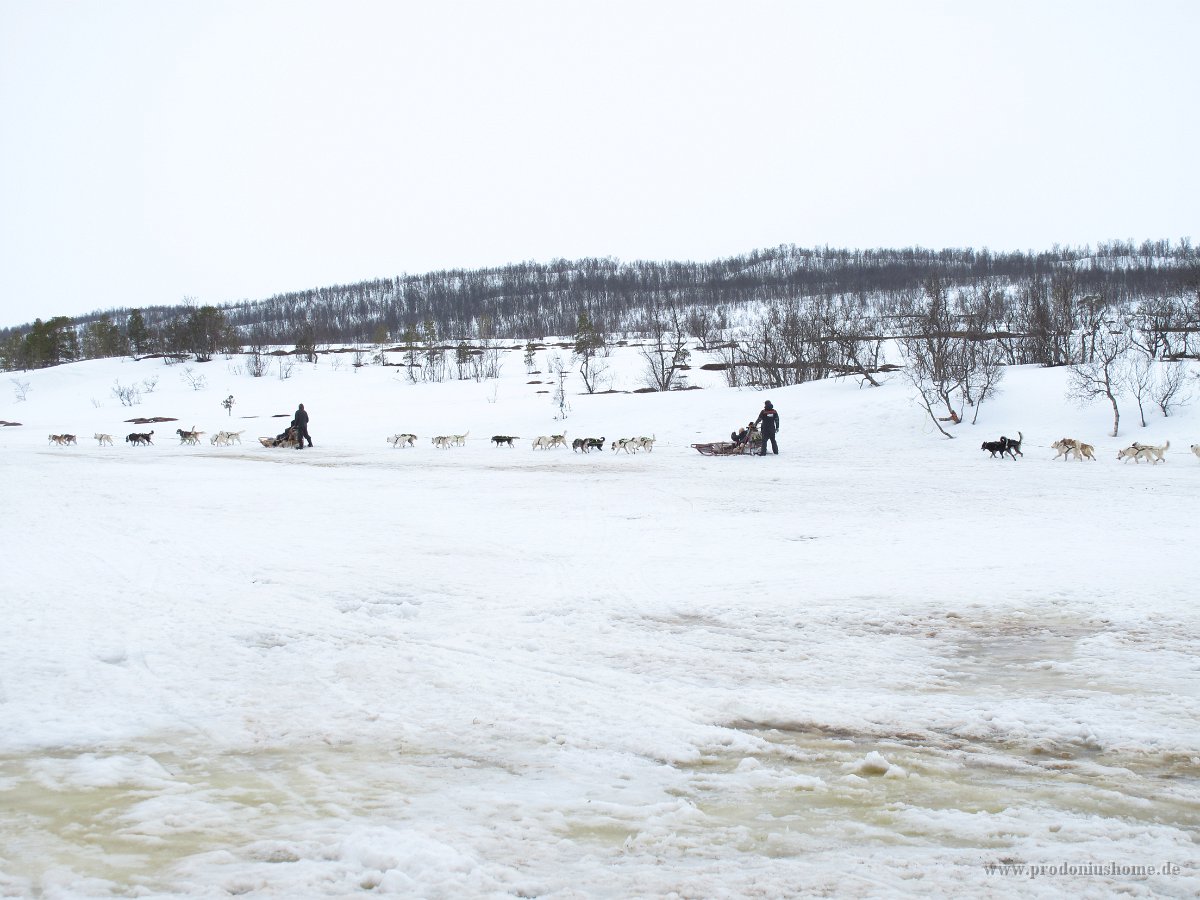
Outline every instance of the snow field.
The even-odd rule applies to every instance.
[[[1185,449],[1200,438],[1200,417],[1189,407],[1110,437],[1107,411],[1065,404],[1062,372],[1016,368],[958,441],[931,434],[899,378],[874,391],[840,380],[762,393],[724,388],[715,375],[692,370],[696,392],[574,396],[564,421],[510,351],[500,383],[403,384],[393,369],[301,365],[292,379],[249,379],[208,363],[208,389],[195,392],[161,362],[97,361],[31,373],[28,401],[0,403],[0,418],[25,424],[0,430],[0,543],[5,555],[0,707],[0,889],[14,896],[342,896],[364,890],[422,896],[909,896],[913,895],[1194,896],[1200,883],[1192,865],[1200,810],[1193,515],[1200,465]],[[751,420],[768,396],[782,413],[779,458],[704,458],[689,448]],[[1176,876],[1002,879],[983,866],[1005,862],[1181,864]],[[653,454],[531,452],[532,438],[565,430],[570,437],[657,435]],[[314,451],[265,450],[252,437],[278,433],[298,401],[311,411]],[[242,448],[178,447],[173,429],[248,428]],[[1166,465],[1124,466],[1114,459],[1120,445],[1172,441]],[[1097,446],[1097,462],[1051,462],[1050,441],[1069,434]],[[152,448],[121,446],[132,415],[166,415]],[[104,398],[112,384],[158,376],[158,386],[134,409]],[[978,443],[1023,431],[1025,459],[991,460]],[[614,356],[619,389],[637,387],[635,352]],[[435,451],[428,436],[470,430],[467,447]],[[401,430],[422,436],[415,449],[395,450],[384,439]],[[46,447],[46,433],[77,432],[79,447]],[[518,449],[492,447],[493,433],[522,435]],[[96,448],[92,431],[114,433],[118,447]]]

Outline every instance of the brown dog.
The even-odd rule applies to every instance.
[[[1051,448],[1057,451],[1055,459],[1060,455],[1066,460],[1073,454],[1077,460],[1081,461],[1084,457],[1095,460],[1093,446],[1072,438],[1062,438],[1051,444]]]

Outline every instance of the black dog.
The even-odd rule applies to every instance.
[[[583,438],[583,449],[585,453],[593,449],[603,450],[605,441],[605,437],[598,438]]]
[[[151,438],[154,432],[153,430],[148,433],[131,433],[126,436],[126,441],[134,445],[152,445]]]
[[[494,435],[491,439],[494,444],[498,447],[503,444],[514,447],[514,441],[520,438],[518,436],[498,435]]]
[[[1000,437],[1000,442],[1005,444],[1005,452],[1009,453],[1015,461],[1017,455],[1023,456],[1021,449],[1021,445],[1023,441],[1023,435],[1020,431],[1018,439],[1011,439],[1004,436]]]
[[[986,441],[981,444],[981,449],[989,451],[992,458],[997,456],[1004,457],[1008,448],[1004,438],[999,441]]]

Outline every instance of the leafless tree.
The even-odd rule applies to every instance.
[[[185,366],[181,378],[195,391],[199,391],[204,389],[208,383],[205,375],[201,373],[197,373],[191,366]]]
[[[1120,413],[1118,400],[1123,386],[1122,371],[1122,361],[1130,345],[1130,339],[1127,331],[1115,323],[1105,323],[1096,330],[1091,346],[1091,359],[1087,362],[1078,363],[1072,366],[1067,396],[1084,406],[1101,397],[1107,398],[1113,412],[1113,428],[1110,436],[1116,437],[1119,433]]]
[[[245,366],[247,372],[251,377],[258,378],[264,377],[268,371],[270,359],[266,352],[266,347],[261,344],[255,344],[250,347],[246,357]]]
[[[640,349],[646,364],[643,384],[658,391],[670,391],[674,385],[680,370],[686,365],[691,353],[687,348],[688,338],[679,308],[670,303],[665,310],[657,304],[647,311],[643,324],[648,340]]]
[[[1181,332],[1186,335],[1185,310],[1177,297],[1154,297],[1143,300],[1131,317],[1134,328],[1132,338],[1134,345],[1151,359],[1175,355],[1174,343]]]
[[[781,387],[824,378],[841,371],[840,346],[837,340],[841,326],[831,299],[821,296],[772,304],[752,326],[750,331],[741,342],[740,353],[750,381],[766,387]]]
[[[906,357],[906,364],[903,371],[905,377],[917,391],[917,401],[939,432],[948,438],[955,437],[943,427],[942,422],[958,423],[961,419],[960,414],[953,409],[949,397],[938,380],[939,374],[929,357],[918,352]],[[938,412],[946,412],[946,416],[940,416]]]
[[[743,375],[745,368],[742,363],[742,352],[740,343],[736,341],[730,341],[717,348],[716,352],[726,384],[730,387],[740,387],[743,383]]]
[[[301,361],[312,363],[317,362],[316,339],[316,331],[313,323],[305,321],[298,329],[295,338],[295,352]],[[386,340],[386,330],[383,336]]]
[[[414,384],[418,381],[420,369],[420,361],[419,337],[415,326],[409,326],[405,331],[403,337],[404,348],[402,357],[404,362],[406,380],[410,383]],[[356,360],[361,351],[356,351]]]
[[[1153,388],[1155,378],[1153,369],[1154,364],[1152,359],[1140,348],[1125,355],[1119,366],[1119,376],[1123,392],[1127,392],[1136,402],[1142,427],[1146,427],[1145,410],[1145,402],[1149,397]],[[1131,331],[1131,346],[1135,340]]]
[[[875,376],[881,367],[882,359],[883,336],[877,332],[878,322],[868,318],[865,312],[866,296],[859,295],[852,299],[843,297],[833,305],[827,315],[826,331],[837,353],[839,365],[846,374],[860,378],[860,387],[864,384],[879,388],[880,382]]]
[[[1004,370],[1003,365],[1007,354],[999,341],[993,340],[972,341],[967,338],[963,345],[962,351],[964,355],[965,375],[963,391],[967,404],[975,406],[971,424],[976,424],[980,410],[984,402],[998,392],[998,385],[1003,380]]]
[[[1078,324],[1080,347],[1076,358],[1083,362],[1090,362],[1095,358],[1101,331],[1114,327],[1114,304],[1104,296],[1099,294],[1091,294],[1078,299],[1075,305],[1076,320]],[[1126,328],[1126,344],[1131,336]]]
[[[898,342],[906,363],[905,375],[918,391],[919,402],[941,433],[950,436],[941,423],[957,424],[962,419],[965,406],[974,406],[973,423],[977,422],[981,405],[997,392],[1004,373],[1003,366],[1010,353],[994,336],[996,294],[987,291],[952,301],[948,290],[937,277],[926,281],[922,297],[902,299],[901,304],[906,331]]]
[[[955,409],[955,399],[963,400],[962,390],[965,380],[963,364],[963,337],[955,332],[947,291],[938,278],[931,278],[926,283],[923,298],[910,302],[905,310],[906,332],[898,341],[905,363],[905,376],[918,391],[918,401],[940,432],[947,437],[953,437],[942,426],[942,422],[959,423],[963,408]]]
[[[1067,271],[1048,280],[1043,278],[1036,279],[1025,285],[1018,302],[1021,328],[1025,335],[1021,342],[1021,361],[1036,363],[1047,366],[1059,366],[1078,361],[1072,346],[1072,335],[1077,330],[1074,305],[1075,285],[1073,276]]]
[[[428,317],[423,324],[424,349],[422,354],[423,362],[421,368],[421,375],[422,379],[429,382],[440,383],[446,379],[446,357],[445,350],[439,345],[437,327],[434,319]]]
[[[553,399],[557,411],[554,418],[566,420],[570,411],[565,385],[567,374],[567,365],[558,353],[551,353],[547,359],[547,370],[555,377],[555,388]]]
[[[112,390],[112,395],[119,400],[123,406],[133,406],[141,403],[141,391],[139,387],[135,385],[122,385],[119,380],[115,380]]]
[[[712,308],[700,306],[693,306],[686,315],[686,326],[689,334],[696,339],[699,350],[707,352],[712,345],[719,342],[728,326],[726,311],[723,307]]]
[[[1152,397],[1165,417],[1169,416],[1171,407],[1186,404],[1190,398],[1191,393],[1186,384],[1184,365],[1180,362],[1165,362],[1159,364],[1158,373],[1151,390]]]
[[[487,315],[480,317],[476,325],[480,376],[485,379],[495,379],[499,377],[501,367],[500,356],[500,348],[493,319]]]
[[[956,301],[962,327],[969,338],[975,341],[992,341],[1003,354],[999,357],[1001,364],[1014,365],[1020,361],[1018,342],[1020,337],[1015,333],[1012,321],[1012,310],[1005,287],[996,280],[990,280],[961,290]]]

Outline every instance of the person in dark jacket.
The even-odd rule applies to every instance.
[[[778,455],[779,451],[775,436],[780,431],[780,421],[778,412],[774,408],[770,400],[764,402],[764,407],[756,420],[755,424],[759,426],[761,434],[760,456],[766,456],[767,445],[769,440],[774,454]]]
[[[303,449],[305,440],[307,440],[307,446],[311,448],[313,444],[308,431],[309,416],[302,402],[296,412],[292,424],[296,431],[297,449]]]

